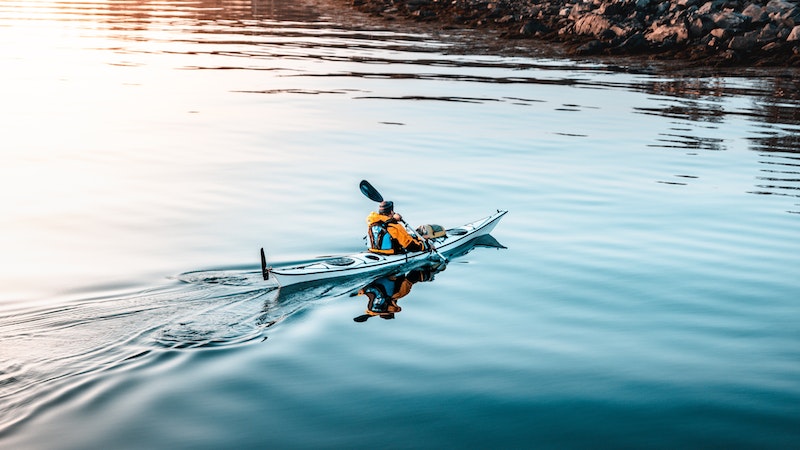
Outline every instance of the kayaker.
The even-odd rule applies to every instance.
[[[422,251],[427,249],[426,243],[422,240],[411,236],[402,224],[403,222],[402,216],[394,211],[393,206],[393,202],[387,200],[381,202],[377,212],[371,212],[366,219],[368,227],[369,250],[374,253],[391,254]]]

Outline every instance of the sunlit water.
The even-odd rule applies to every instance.
[[[665,74],[656,68],[478,54],[465,45],[469,33],[389,29],[322,1],[0,2],[0,126],[2,149],[0,175],[0,446],[10,448],[305,448],[800,447],[800,179],[798,73],[789,71],[698,77]],[[511,210],[492,234],[505,249],[481,248],[454,260],[430,282],[416,283],[393,320],[352,321],[367,307],[364,296],[354,295],[368,280],[348,280],[297,293],[282,292],[259,276],[258,248],[265,247],[273,265],[362,250],[365,216],[374,205],[356,187],[367,178],[413,223],[463,224],[500,208]]]

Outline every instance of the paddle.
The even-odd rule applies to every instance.
[[[372,200],[376,202],[383,202],[383,196],[379,193],[377,189],[372,186],[367,180],[362,180],[359,186],[362,193],[367,197]],[[447,259],[442,255],[436,249],[433,244],[423,237],[419,236],[422,239],[428,242],[428,245],[431,250],[444,261],[447,262]],[[412,235],[414,234],[408,225],[403,219],[399,222],[401,222]]]
[[[266,258],[265,253],[263,248],[262,247],[260,251],[261,261],[261,266],[262,274],[263,278],[265,281],[269,279],[269,270],[267,266]]]
[[[366,180],[362,180],[360,183],[360,189],[363,194],[370,199],[374,201],[379,203],[383,201],[383,196]]]

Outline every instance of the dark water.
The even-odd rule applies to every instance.
[[[800,446],[800,152],[800,104],[797,71],[743,71],[717,76],[690,75],[625,61],[610,64],[517,56],[524,48],[493,56],[470,32],[391,29],[322,0],[171,2],[0,1],[0,130],[2,134],[0,246],[0,448],[588,448],[795,448]],[[457,226],[501,208],[511,210],[491,235],[503,248],[475,248],[400,299],[393,319],[352,320],[364,314],[368,301],[356,292],[372,279],[346,280],[298,292],[277,289],[259,277],[258,248],[265,247],[274,265],[361,250],[365,216],[373,206],[356,187],[366,177],[412,222]]]

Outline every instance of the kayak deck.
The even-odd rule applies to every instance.
[[[364,251],[349,255],[333,257],[319,261],[293,266],[273,268],[267,267],[263,249],[261,250],[263,275],[265,280],[275,279],[280,286],[361,274],[400,267],[412,262],[441,259],[476,238],[490,233],[498,222],[508,212],[504,210],[500,210],[489,216],[464,225],[446,230],[446,236],[429,240],[437,251],[426,251],[389,255],[380,254]]]

